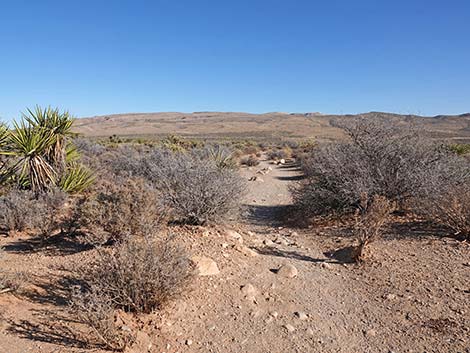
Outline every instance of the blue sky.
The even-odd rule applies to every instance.
[[[77,116],[87,116],[127,112],[180,111],[237,111],[260,112],[275,111],[296,112],[353,113],[377,110],[428,115],[461,113],[470,111],[470,1],[396,0],[326,0],[322,1],[276,0],[233,0],[103,1],[0,0],[0,117],[7,120],[18,117],[21,110],[36,104],[58,106],[69,110]]]

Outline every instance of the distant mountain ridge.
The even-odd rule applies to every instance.
[[[74,125],[74,131],[86,136],[97,137],[104,137],[113,135],[124,136],[137,136],[156,137],[171,134],[176,134],[190,137],[207,138],[287,138],[297,139],[314,138],[320,140],[329,140],[336,139],[341,135],[340,131],[331,125],[332,120],[352,117],[359,115],[372,118],[381,117],[400,123],[414,122],[421,125],[434,137],[466,142],[470,140],[470,112],[458,115],[440,115],[427,117],[410,114],[405,115],[392,113],[376,112],[370,112],[362,114],[346,114],[342,115],[324,114],[316,112],[296,113],[273,112],[258,114],[239,112],[195,112],[191,113],[173,112],[160,112],[158,113],[131,113],[97,116],[77,119]]]

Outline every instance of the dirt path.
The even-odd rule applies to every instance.
[[[275,227],[280,225],[281,214],[291,203],[289,188],[293,181],[301,179],[301,172],[294,160],[289,160],[284,164],[277,165],[266,159],[263,155],[258,166],[249,168],[242,170],[242,174],[247,180],[256,179],[249,182],[247,195],[245,199],[245,204],[248,209],[246,216],[246,220],[249,225],[260,227]]]
[[[248,181],[249,192],[245,200],[247,211],[241,223],[230,227],[174,227],[173,232],[180,235],[179,240],[193,254],[214,260],[220,272],[198,278],[193,291],[164,311],[149,316],[139,332],[140,344],[127,353],[163,352],[168,353],[279,353],[425,353],[470,353],[470,308],[468,304],[470,269],[470,245],[451,240],[443,240],[431,235],[425,240],[415,237],[408,226],[393,231],[401,236],[383,240],[374,246],[378,261],[362,266],[341,263],[323,254],[328,250],[339,249],[351,243],[338,226],[304,229],[284,228],[278,217],[290,203],[289,187],[301,174],[293,163],[276,166],[263,159],[259,166],[241,170],[243,178],[258,180]],[[65,300],[50,282],[53,276],[61,277],[60,264],[81,263],[91,252],[57,255],[28,251],[6,251],[2,264],[9,269],[25,271],[30,284],[35,283],[33,291],[0,297],[0,352],[16,353],[100,352],[70,339],[69,333],[60,331],[61,320],[54,321],[52,313],[59,314]],[[0,245],[9,250],[18,239],[0,239]]]

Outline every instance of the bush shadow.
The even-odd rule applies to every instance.
[[[77,323],[64,315],[47,310],[34,310],[33,314],[36,320],[21,320],[17,321],[11,320],[8,321],[9,326],[6,331],[21,338],[33,341],[47,343],[70,348],[91,349],[102,348],[98,343],[91,343],[83,338],[81,333],[72,325]]]
[[[19,253],[43,253],[50,256],[59,255],[69,255],[74,254],[92,249],[92,245],[80,243],[77,238],[77,236],[72,236],[64,233],[60,233],[45,239],[42,237],[37,236],[24,239],[17,240],[3,246],[3,248],[6,252]]]

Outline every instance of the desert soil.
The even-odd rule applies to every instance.
[[[207,257],[216,262],[219,272],[199,277],[192,291],[163,311],[141,318],[132,327],[140,327],[142,332],[131,352],[218,352],[222,353],[293,352],[395,353],[408,352],[470,352],[470,245],[442,236],[441,230],[398,217],[386,237],[373,245],[369,261],[361,266],[347,262],[340,251],[353,243],[345,227],[334,222],[319,224],[307,229],[283,227],[279,219],[291,202],[287,188],[301,176],[293,162],[275,166],[264,159],[259,166],[243,169],[242,174],[248,181],[249,189],[246,199],[246,210],[241,220],[226,227],[178,227],[171,230],[181,234],[178,239],[193,255]],[[5,250],[0,264],[6,272],[23,272],[24,286],[19,292],[0,294],[0,352],[16,353],[31,352],[101,352],[99,348],[86,347],[76,333],[84,328],[70,322],[65,312],[66,289],[59,279],[67,273],[62,266],[74,266],[93,254],[93,250],[82,251],[65,242],[36,249],[33,240],[26,236],[1,238],[0,244]]]

